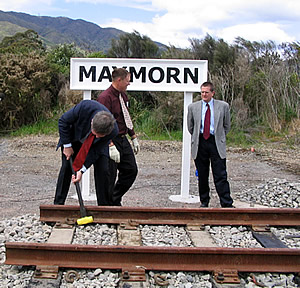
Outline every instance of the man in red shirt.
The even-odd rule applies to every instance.
[[[116,68],[112,73],[112,82],[111,86],[100,94],[97,101],[106,106],[116,119],[119,130],[119,135],[113,138],[109,146],[109,152],[110,156],[109,167],[110,180],[109,189],[109,193],[111,196],[111,205],[116,206],[121,206],[122,196],[130,189],[136,178],[138,170],[134,153],[126,135],[128,134],[131,138],[135,154],[139,152],[140,147],[130,119],[128,124],[129,113],[127,109],[128,105],[128,98],[125,92],[130,84],[130,74],[125,68]],[[117,171],[119,171],[117,180],[116,182],[117,175]],[[124,102],[127,107],[125,107]]]

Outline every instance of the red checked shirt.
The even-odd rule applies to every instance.
[[[113,115],[117,122],[119,130],[119,134],[123,135],[128,133],[131,138],[135,133],[133,128],[132,130],[131,130],[127,128],[125,123],[124,118],[121,107],[121,105],[119,100],[119,96],[120,92],[111,85],[111,86],[100,94],[97,100],[99,102],[108,108],[108,109]],[[127,107],[128,107],[128,98],[126,94],[121,92],[121,94]]]

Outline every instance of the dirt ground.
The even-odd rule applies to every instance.
[[[60,151],[56,151],[56,145],[58,138],[54,136],[30,136],[22,138],[0,138],[0,220],[31,213],[39,214],[39,204],[53,204],[57,177],[60,166]],[[181,142],[169,141],[156,141],[140,140],[141,150],[137,157],[139,172],[138,176],[133,186],[123,198],[123,206],[185,207],[199,207],[199,203],[190,204],[179,202],[173,202],[168,198],[172,195],[179,195],[181,188]],[[293,150],[282,147],[278,144],[266,146],[262,145],[255,147],[255,152],[248,150],[228,147],[227,158],[228,173],[232,196],[235,200],[235,192],[248,189],[273,178],[285,179],[300,182],[300,146]],[[197,180],[194,174],[195,170],[191,160],[190,195],[197,195]],[[211,176],[211,207],[220,207]],[[73,205],[78,203],[74,196],[77,192],[72,185],[66,204]],[[96,201],[85,201],[85,205],[96,205]],[[94,193],[93,179],[91,179],[91,195]]]

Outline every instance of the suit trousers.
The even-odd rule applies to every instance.
[[[93,165],[94,167],[94,176],[95,186],[97,201],[97,205],[102,206],[106,205],[110,205],[109,199],[108,188],[109,181],[108,174],[108,156],[104,155],[100,155]],[[54,201],[54,205],[64,205],[67,197],[70,186],[71,181],[72,173],[69,160],[68,162],[65,156],[62,152],[62,166],[61,166],[57,182],[56,191]],[[74,151],[72,158],[74,160],[82,144],[80,142],[76,142],[71,144]],[[61,150],[63,151],[63,146]]]
[[[202,204],[208,206],[210,200],[209,191],[210,193],[209,182],[209,167],[211,163],[213,178],[216,190],[219,197],[221,206],[226,207],[232,206],[233,201],[230,195],[230,188],[227,179],[226,163],[226,159],[221,159],[217,150],[215,138],[212,134],[206,141],[203,137],[203,134],[200,134],[199,141],[198,151],[197,156],[195,160],[195,164],[198,171],[198,184],[200,200]]]
[[[121,206],[122,197],[130,188],[134,182],[136,178],[138,171],[135,156],[130,143],[125,135],[119,135],[113,139],[113,142],[120,153],[120,163],[116,163],[116,162],[110,159],[109,162],[109,190],[111,205],[116,206]]]

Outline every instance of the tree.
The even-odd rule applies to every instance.
[[[166,50],[162,52],[161,58],[166,59],[194,59],[194,55],[190,49],[184,49],[178,48],[172,45],[169,48],[168,46]]]
[[[45,52],[45,48],[42,43],[42,42],[39,38],[39,37],[38,33],[32,30],[28,30],[23,33],[20,32],[15,34],[14,36],[9,36],[4,38],[0,44],[0,53],[20,53],[18,54],[30,53],[31,51],[35,51],[41,53]]]
[[[0,110],[1,118],[0,127],[6,129],[13,129],[19,127],[24,124],[28,124],[38,120],[38,118],[47,114],[51,108],[52,98],[52,75],[46,60],[45,50],[36,32],[29,30],[23,33],[18,33],[11,37],[4,38],[0,45],[0,85],[1,93],[4,93],[5,97],[0,103]]]
[[[84,56],[84,52],[82,51],[73,44],[60,44],[48,51],[47,56],[48,63],[50,64],[53,69],[62,74],[68,78],[70,73],[70,59],[73,57],[82,57]]]
[[[108,57],[117,58],[155,58],[159,57],[159,48],[150,38],[146,36],[141,36],[136,30],[132,33],[128,33],[122,34],[118,40],[113,39],[111,43],[111,48],[108,52]]]
[[[99,52],[93,52],[87,55],[88,58],[104,58],[107,56],[101,51],[97,51]]]
[[[244,57],[247,57],[249,67],[252,71],[248,81],[245,86],[244,100],[249,104],[252,114],[251,116],[256,116],[260,121],[268,126],[273,131],[279,131],[284,129],[292,118],[299,117],[299,82],[297,74],[299,59],[297,59],[297,53],[292,46],[286,44],[277,46],[273,41],[261,42],[251,42],[239,37],[236,40],[238,50],[243,52]],[[279,51],[283,48],[282,52]]]
[[[214,64],[214,52],[216,48],[216,40],[211,36],[207,34],[203,40],[192,38],[194,39],[189,39],[189,40],[191,44],[191,50],[194,55],[194,59],[204,60],[208,60],[209,70],[211,71]]]
[[[215,49],[213,55],[213,70],[215,71],[221,68],[225,68],[231,67],[234,65],[235,61],[235,57],[236,55],[234,47],[232,47],[226,43],[223,39],[221,39],[216,42]]]
[[[45,58],[46,57],[33,51],[25,55],[23,54],[14,54],[8,53],[0,55],[0,63],[1,67],[0,76],[1,90],[6,96],[4,100],[0,102],[1,128],[8,129],[13,129],[25,124],[29,124],[38,120],[42,116],[46,115],[49,111],[51,107],[51,74]]]

